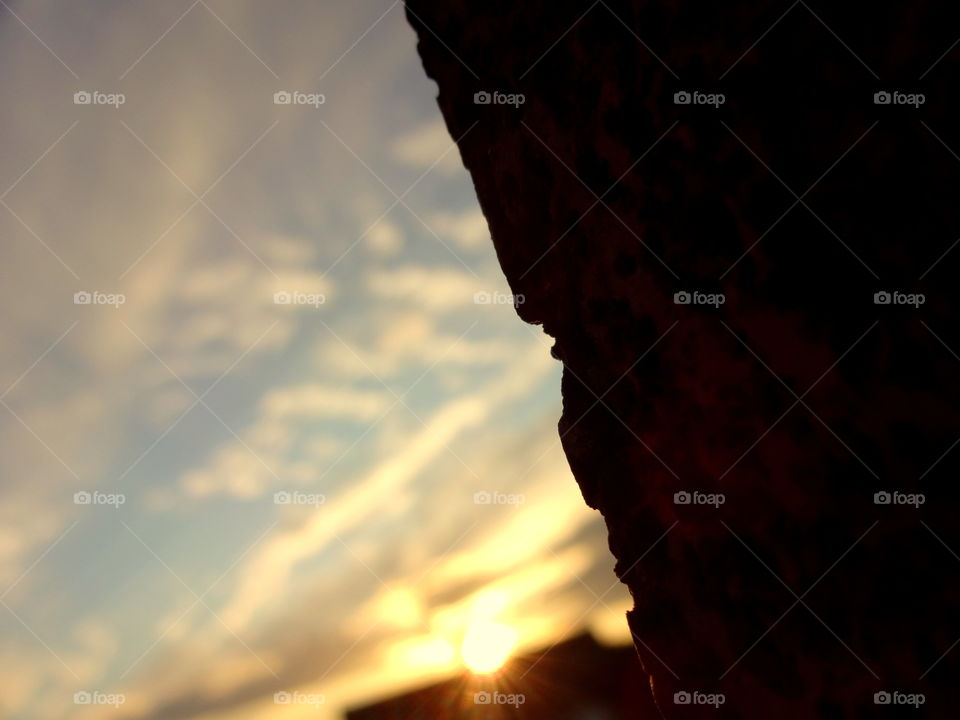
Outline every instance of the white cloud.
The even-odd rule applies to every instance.
[[[448,311],[473,303],[475,293],[486,288],[485,284],[469,273],[446,266],[434,268],[417,265],[407,264],[390,270],[376,270],[368,273],[365,281],[369,291],[379,298],[386,300],[403,300],[421,307],[435,311]]]
[[[387,218],[383,218],[370,229],[366,236],[366,242],[371,251],[376,255],[382,257],[392,257],[402,250],[405,243],[404,233],[398,225]]]
[[[309,383],[300,385],[271,390],[262,401],[262,406],[268,415],[275,418],[288,418],[293,416],[309,418],[339,418],[359,420],[372,420],[390,405],[390,396],[384,392],[354,390],[343,387]]]
[[[324,368],[338,377],[353,380],[376,378],[386,381],[401,373],[434,368],[433,373],[442,381],[448,380],[451,371],[466,368],[476,368],[512,362],[522,353],[523,345],[511,340],[498,338],[485,339],[472,337],[479,330],[471,329],[471,323],[466,323],[460,332],[437,330],[434,316],[415,311],[407,312],[398,310],[385,312],[378,318],[371,321],[371,337],[345,339],[346,345],[339,343],[325,344],[315,352]],[[406,388],[397,387],[393,390],[398,393]]]
[[[519,631],[521,650],[531,649],[589,627],[599,628],[610,641],[625,642],[622,614],[630,600],[611,572],[612,562],[602,545],[571,541],[589,524],[598,524],[598,515],[584,507],[550,423],[546,425],[519,455],[497,453],[475,468],[482,477],[497,477],[503,489],[528,493],[522,508],[474,507],[446,502],[453,525],[447,528],[435,520],[419,526],[417,546],[430,548],[428,556],[399,564],[383,564],[390,545],[371,536],[404,481],[402,477],[389,489],[390,470],[399,467],[388,460],[347,494],[363,498],[369,513],[355,512],[348,519],[332,506],[335,514],[271,533],[259,552],[237,569],[244,581],[218,614],[274,668],[283,668],[296,654],[272,633],[258,633],[256,629],[274,625],[269,616],[278,611],[277,627],[295,628],[298,634],[335,622],[340,634],[314,649],[312,657],[296,660],[301,667],[314,659],[323,682],[306,681],[296,687],[306,692],[321,692],[350,704],[367,701],[372,685],[385,694],[445,676],[459,668],[455,651],[472,617],[485,613]],[[213,620],[188,632],[191,656],[203,658],[201,663],[229,668],[217,682],[193,676],[172,656],[151,667],[151,675],[159,671],[168,678],[162,697],[222,697],[269,679],[267,670],[237,653],[228,658],[229,638],[219,647],[210,634],[223,629]],[[341,550],[346,565],[337,569],[337,605],[318,615],[315,603],[290,571],[295,564],[316,556],[326,542]],[[599,567],[606,570],[603,580],[589,590],[580,583]],[[603,599],[612,609],[600,605],[587,615],[583,613],[610,585],[616,588]],[[236,602],[244,598],[252,603],[248,624]],[[322,527],[331,524],[337,536],[348,537],[349,551]],[[355,577],[366,578],[376,593],[362,591]],[[488,515],[477,532],[470,532],[470,524],[484,513]],[[454,495],[465,489],[452,479],[445,484]],[[276,609],[271,602],[282,597],[298,598]],[[243,706],[257,719],[255,702]],[[422,476],[422,462],[409,472]],[[351,528],[365,527],[363,534],[351,534]],[[313,586],[326,586],[326,580],[312,580]],[[489,522],[497,514],[507,522]],[[450,596],[450,588],[460,588],[464,591]],[[520,382],[524,373],[515,373],[514,382]],[[327,674],[336,659],[345,658]],[[343,495],[335,503],[351,501]],[[457,432],[471,431],[473,423]],[[497,595],[502,602],[488,602]]]
[[[220,494],[248,500],[262,496],[269,490],[307,484],[321,475],[315,463],[318,458],[329,458],[344,449],[344,442],[317,430],[314,423],[319,420],[332,420],[371,423],[394,403],[392,396],[383,391],[368,391],[315,383],[306,383],[270,390],[260,401],[260,414],[252,425],[238,433],[239,439],[232,437],[214,451],[208,462],[197,468],[187,471],[180,479],[180,487],[190,499],[207,499]],[[294,442],[302,438],[308,439],[308,457],[300,462],[291,449]]]
[[[263,606],[276,601],[296,565],[319,552],[339,535],[357,528],[369,517],[378,513],[378,499],[388,498],[402,489],[442,453],[458,435],[489,417],[495,408],[526,393],[535,380],[551,369],[552,361],[537,348],[517,360],[507,374],[475,392],[452,400],[425,418],[426,426],[413,435],[403,450],[376,465],[360,480],[327,499],[322,512],[315,514],[302,527],[275,535],[263,545],[242,572],[242,578],[231,601],[222,613],[227,622],[238,627],[245,627]]]
[[[460,212],[439,211],[430,213],[426,216],[426,221],[430,227],[442,237],[448,238],[461,248],[473,251],[486,247],[491,241],[487,221],[479,207],[475,206]]]
[[[419,170],[426,170],[436,163],[435,170],[445,175],[463,173],[463,167],[458,150],[448,132],[442,118],[438,117],[396,138],[390,148],[390,154],[393,159],[400,163]]]

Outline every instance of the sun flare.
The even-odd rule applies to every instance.
[[[491,673],[499,669],[508,658],[515,645],[517,638],[517,632],[510,627],[497,623],[483,620],[474,622],[469,628],[463,640],[461,648],[461,655],[466,665],[475,673]]]

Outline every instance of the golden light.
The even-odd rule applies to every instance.
[[[447,670],[455,668],[456,652],[449,642],[442,638],[424,636],[398,642],[391,649],[397,662],[402,662],[405,666],[425,670],[431,670],[440,669]]]
[[[517,638],[516,631],[504,625],[490,621],[480,620],[473,623],[468,629],[461,647],[461,655],[465,663],[474,673],[491,673],[499,669],[508,658],[515,645]]]

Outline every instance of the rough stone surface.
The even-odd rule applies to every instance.
[[[959,221],[960,137],[953,108],[960,46],[951,49],[959,31],[932,2],[869,4],[607,0],[598,2],[406,0],[425,70],[438,83],[440,107],[472,178],[504,271],[514,291],[527,299],[517,312],[556,339],[554,354],[564,364],[562,443],[586,503],[604,514],[618,574],[636,600],[628,619],[661,716],[669,718],[790,718],[957,717],[960,659],[960,528],[957,523],[960,341],[956,320]],[[875,706],[875,692],[925,693],[921,709]],[[874,104],[874,93],[884,90],[926,94],[921,107]],[[726,95],[721,107],[675,104],[674,93],[695,90]],[[721,709],[674,703],[675,692],[724,693]],[[875,492],[924,493],[923,507],[875,504]],[[921,307],[874,304],[878,291],[925,294]],[[724,293],[721,307],[675,304],[675,292]],[[674,502],[679,491],[724,494],[720,508]],[[523,106],[474,103],[480,91],[525,94]]]

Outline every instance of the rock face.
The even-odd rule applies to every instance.
[[[628,620],[657,705],[650,717],[796,718],[955,717],[960,703],[960,526],[957,509],[960,424],[960,335],[956,322],[960,224],[960,138],[953,103],[960,55],[956,27],[945,23],[928,0],[857,7],[823,2],[549,1],[406,0],[425,70],[438,83],[440,107],[472,178],[504,271],[515,293],[526,296],[517,312],[556,339],[554,354],[564,365],[562,443],[586,502],[605,516],[618,575],[636,600]]]

